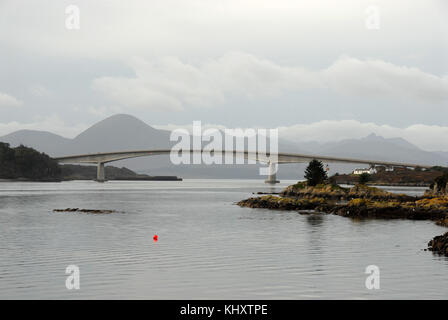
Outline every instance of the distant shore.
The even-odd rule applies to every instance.
[[[183,181],[183,179],[179,177],[175,176],[149,176],[145,177],[119,177],[108,179],[108,181]],[[21,178],[15,179],[0,179],[0,182],[36,182],[40,183],[51,182],[76,181],[92,181],[95,179],[88,178],[56,179],[35,180],[31,179]]]
[[[396,168],[392,171],[387,171],[383,168],[379,168],[373,173],[369,175],[368,185],[401,186],[428,187],[433,183],[436,178],[444,173],[445,169],[441,167],[435,167],[426,170],[418,169]],[[335,174],[330,179],[335,184],[348,184],[353,185],[358,183],[360,175],[352,174]]]
[[[41,183],[50,182],[60,182],[64,180],[58,179],[34,179],[20,178],[16,178],[14,179],[0,179],[0,182],[37,182]]]
[[[400,187],[427,187],[431,186],[431,183],[424,182],[418,183],[398,183],[380,182],[370,182],[366,184],[369,186],[381,186]],[[357,184],[353,181],[338,181],[338,184],[343,185],[354,185]]]
[[[145,176],[139,177],[141,176],[137,176],[135,177],[117,177],[108,179],[105,181],[183,181],[183,179],[179,177],[175,176]],[[77,180],[84,181],[93,180],[95,179],[83,178],[81,179],[65,179],[62,181],[70,181]]]

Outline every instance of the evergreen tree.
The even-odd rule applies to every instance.
[[[327,175],[322,162],[315,159],[309,163],[309,164],[305,171],[305,179],[307,180],[307,184],[310,186],[316,186],[317,184],[321,184],[325,182],[326,179],[327,181]]]

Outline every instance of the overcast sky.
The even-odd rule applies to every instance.
[[[122,0],[71,1],[59,0],[0,0],[0,135],[24,128],[52,131],[70,138],[95,122],[115,113],[129,113],[152,125],[172,127],[189,124],[195,120],[228,127],[248,127],[281,128],[281,133],[289,139],[326,141],[365,136],[372,132],[388,137],[401,136],[427,150],[448,150],[448,0],[309,0],[233,0],[225,1],[203,0]],[[65,13],[69,4],[79,7],[80,29],[68,29],[65,24],[73,12]]]

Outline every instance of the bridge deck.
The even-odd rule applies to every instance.
[[[214,153],[220,153],[225,154],[232,153],[236,156],[244,156],[245,158],[264,163],[272,162],[281,164],[288,163],[298,163],[310,161],[314,159],[329,163],[351,163],[356,164],[379,165],[391,167],[407,167],[416,168],[414,167],[429,168],[433,166],[411,163],[397,162],[368,159],[364,159],[346,158],[326,156],[288,153],[278,152],[280,153],[261,153],[246,151],[234,151],[218,150]],[[165,149],[156,149],[154,150],[140,150],[126,151],[110,152],[94,153],[57,157],[54,159],[61,163],[104,163],[126,159],[145,156],[151,156],[169,154],[176,151]],[[178,152],[197,153],[211,152],[208,150],[182,150]]]

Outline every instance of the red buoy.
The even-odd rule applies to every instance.
[[[153,239],[155,242],[158,241],[158,235],[154,235],[153,238]]]

